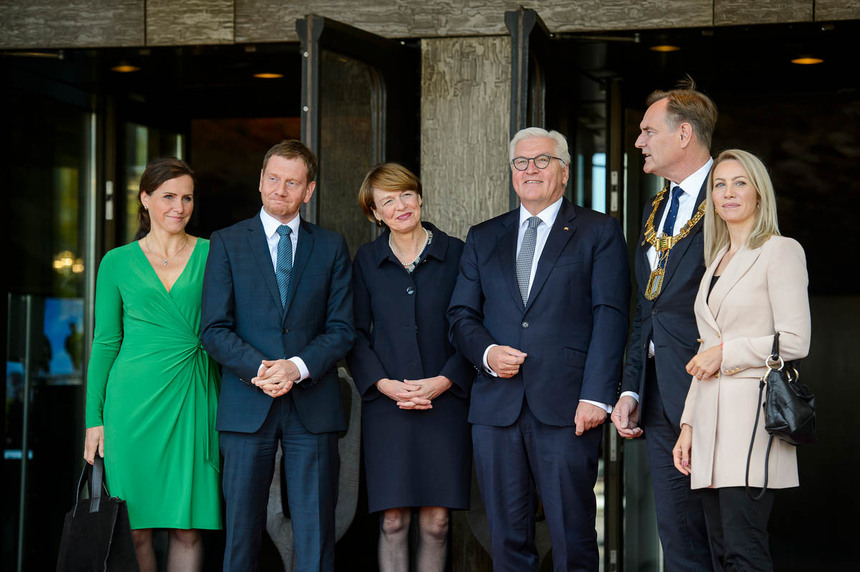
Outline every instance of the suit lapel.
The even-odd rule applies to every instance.
[[[523,305],[516,276],[516,257],[519,215],[519,209],[515,209],[503,218],[499,230],[495,255],[498,259],[500,270],[499,274],[505,283],[509,292],[518,304]]]
[[[726,297],[741,278],[746,274],[756,261],[761,253],[761,248],[750,250],[745,247],[741,247],[726,267],[710,294],[708,301],[708,306],[715,319],[719,316],[719,311]],[[712,265],[715,269],[727,249],[726,247],[716,259],[714,265]]]
[[[576,230],[573,224],[575,217],[575,210],[572,204],[565,199],[550,231],[540,257],[533,282],[529,292],[529,298],[526,307],[526,311],[534,301],[542,288],[555,265],[556,261]]]
[[[314,244],[314,238],[311,226],[303,220],[301,220],[300,227],[300,231],[298,236],[296,252],[293,263],[292,271],[285,315],[287,314],[295,298],[298,287],[305,269],[309,261]]]
[[[697,315],[703,316],[705,320],[714,330],[720,331],[715,319],[715,314],[713,313],[709,304],[713,297],[713,292],[708,293],[715,272],[720,262],[728,247],[726,245],[718,254],[713,262],[707,268],[700,283],[698,295],[695,302]],[[704,290],[704,295],[701,294]]]
[[[248,221],[248,236],[249,248],[257,263],[263,280],[272,297],[275,307],[281,308],[281,301],[274,269],[272,262],[267,240],[260,217],[256,216]]]

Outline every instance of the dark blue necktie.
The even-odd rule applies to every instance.
[[[276,268],[276,277],[282,303],[282,307],[286,307],[286,302],[290,284],[292,269],[292,246],[290,237],[291,229],[288,225],[280,225],[276,231],[280,236],[278,244]]]
[[[669,210],[666,217],[662,230],[663,235],[672,236],[674,235],[674,228],[679,208],[679,199],[683,192],[682,188],[680,186],[676,186],[672,192],[672,198]]]

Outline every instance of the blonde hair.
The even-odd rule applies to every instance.
[[[716,215],[713,197],[714,173],[717,166],[723,162],[734,159],[743,167],[750,182],[756,191],[758,199],[758,207],[756,211],[756,223],[744,246],[751,249],[758,248],[772,236],[779,234],[775,195],[772,183],[766,168],[760,159],[751,153],[737,149],[729,149],[720,153],[714,161],[708,177],[704,223],[704,255],[706,265],[710,265],[716,258],[721,249],[728,244],[730,239],[725,221]]]
[[[395,191],[400,192],[415,191],[419,198],[423,197],[422,186],[418,177],[405,167],[397,163],[390,162],[376,165],[367,173],[358,193],[358,201],[365,215],[371,222],[379,223],[374,215],[375,205],[373,194],[374,187],[383,191]]]

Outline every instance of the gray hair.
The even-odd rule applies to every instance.
[[[537,127],[529,127],[521,130],[514,135],[509,144],[509,161],[513,162],[516,145],[523,140],[531,138],[547,138],[552,139],[555,143],[555,154],[566,165],[570,165],[570,155],[566,138],[560,133],[554,130],[550,131]]]

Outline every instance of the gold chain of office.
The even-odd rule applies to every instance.
[[[661,292],[667,259],[670,251],[679,241],[686,237],[695,225],[701,220],[705,213],[705,201],[702,202],[693,217],[673,237],[663,234],[657,235],[654,225],[654,219],[660,203],[668,191],[668,185],[657,194],[652,204],[654,208],[646,222],[644,232],[644,241],[652,245],[657,252],[658,260],[655,268],[651,273],[644,294],[647,300],[655,300]]]

